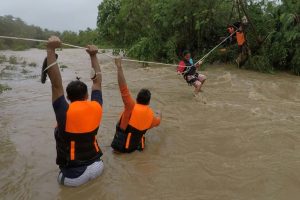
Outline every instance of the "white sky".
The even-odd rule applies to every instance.
[[[12,15],[20,18],[28,24],[31,25],[35,25],[52,30],[58,31],[69,30],[75,31],[84,30],[89,27],[94,29],[96,26],[98,11],[98,6],[102,0],[0,0],[0,16],[7,15]]]

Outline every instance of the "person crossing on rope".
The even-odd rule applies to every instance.
[[[235,36],[234,32],[235,34],[235,29],[233,25],[231,24],[230,23],[227,27],[227,31],[231,37],[230,37],[228,41],[229,41],[229,44],[232,44],[235,40]]]
[[[244,31],[243,26],[241,23],[240,25],[237,32],[236,33],[236,38],[238,46],[238,59],[237,57],[236,62],[238,66],[239,67],[243,65],[247,59],[249,54],[250,54],[250,50],[249,50],[246,38]]]
[[[97,141],[96,137],[100,124],[102,116],[102,96],[101,85],[102,79],[100,67],[97,57],[98,49],[92,45],[87,47],[87,52],[90,56],[92,68],[94,72],[91,99],[91,101],[88,101],[88,94],[87,85],[79,80],[70,82],[66,89],[68,100],[72,103],[68,104],[65,98],[60,71],[56,60],[57,60],[55,49],[61,47],[61,40],[57,37],[53,36],[49,38],[47,45],[47,54],[42,69],[42,82],[45,83],[47,74],[50,79],[52,87],[52,101],[57,123],[54,133],[56,142],[57,157],[56,162],[60,169],[58,177],[58,182],[63,185],[74,187],[79,186],[101,175],[104,167],[103,162],[101,159],[102,153]]]
[[[189,85],[193,85],[195,88],[195,94],[197,94],[200,92],[203,85],[206,80],[206,76],[202,74],[197,73],[197,69],[200,68],[200,67],[202,63],[201,61],[195,65],[194,64],[193,60],[191,57],[191,53],[187,50],[186,49],[183,53],[183,60],[181,60],[178,66],[177,71],[178,74],[182,74],[184,78]]]
[[[155,115],[153,111],[149,106],[151,98],[151,92],[147,89],[141,89],[137,95],[136,102],[132,98],[125,79],[120,58],[116,58],[115,63],[117,67],[118,78],[118,82],[120,91],[124,105],[124,110],[116,126],[116,132],[111,145],[115,152],[120,153],[130,153],[136,151],[143,151],[145,147],[145,135],[147,131],[152,128],[160,125],[162,118],[162,114],[159,110]]]

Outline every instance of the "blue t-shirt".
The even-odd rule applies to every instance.
[[[68,102],[66,100],[65,96],[63,95],[53,102],[53,106],[56,117],[57,125],[59,132],[60,133],[64,131],[65,131],[66,121],[66,114],[68,110],[69,106]],[[76,178],[82,175],[86,169],[88,167],[86,166],[79,166],[81,167],[71,168],[60,168],[64,176],[68,178]],[[95,101],[99,103],[102,107],[103,101],[102,96],[102,92],[99,90],[93,90],[91,96],[91,101]]]

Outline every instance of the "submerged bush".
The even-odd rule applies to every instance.
[[[4,92],[5,91],[13,89],[7,85],[3,84],[0,84],[0,94]]]
[[[113,54],[115,56],[119,56],[121,51],[120,49],[115,49],[117,48],[113,49],[112,55]]]
[[[30,65],[28,66],[32,67],[36,67],[38,65],[34,62],[32,62],[28,64]]]
[[[61,65],[60,66],[61,69],[65,69],[69,67],[63,64]]]
[[[5,55],[0,55],[0,64],[8,61],[7,60],[7,59]]]
[[[9,59],[9,64],[18,64],[17,57],[15,56],[10,56]]]
[[[22,62],[18,64],[21,64],[21,67],[25,68],[27,66],[27,62],[25,60]]]
[[[5,65],[7,66],[3,69],[13,71],[17,70],[17,67],[14,65]]]
[[[27,74],[31,71],[25,70],[27,69],[22,69],[21,73],[23,74]]]

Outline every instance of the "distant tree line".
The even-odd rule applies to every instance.
[[[220,38],[229,35],[226,31],[227,25],[238,21],[242,18],[233,6],[236,0],[141,0],[103,0],[98,8],[99,12],[98,17],[98,38],[100,38],[100,43],[109,43],[114,45],[115,47],[126,48],[128,55],[139,59],[152,60],[156,60],[166,62],[177,62],[184,48],[191,50],[196,58],[199,58],[220,42]],[[248,61],[245,67],[266,72],[272,72],[275,70],[289,70],[299,75],[300,71],[300,0],[283,0],[279,1],[265,0],[239,0],[243,3],[251,21],[255,27],[255,32],[250,26],[246,30],[249,45],[252,51],[252,55]],[[217,51],[210,57],[208,61],[233,61],[237,53],[236,45],[227,47],[226,53]]]
[[[59,31],[52,31],[47,29],[43,29],[37,26],[31,25],[26,24],[22,19],[14,17],[10,15],[5,16],[0,16],[0,35],[6,36],[19,37],[32,38],[36,39],[47,40],[51,35],[55,35],[60,37],[65,43],[69,43],[75,45],[84,46],[87,44],[97,44],[97,31],[89,28],[83,31],[79,31],[78,33],[71,31],[57,32]],[[37,42],[32,42],[16,40],[0,39],[0,50],[8,49],[17,50],[22,50],[30,48],[43,48],[45,45]]]

